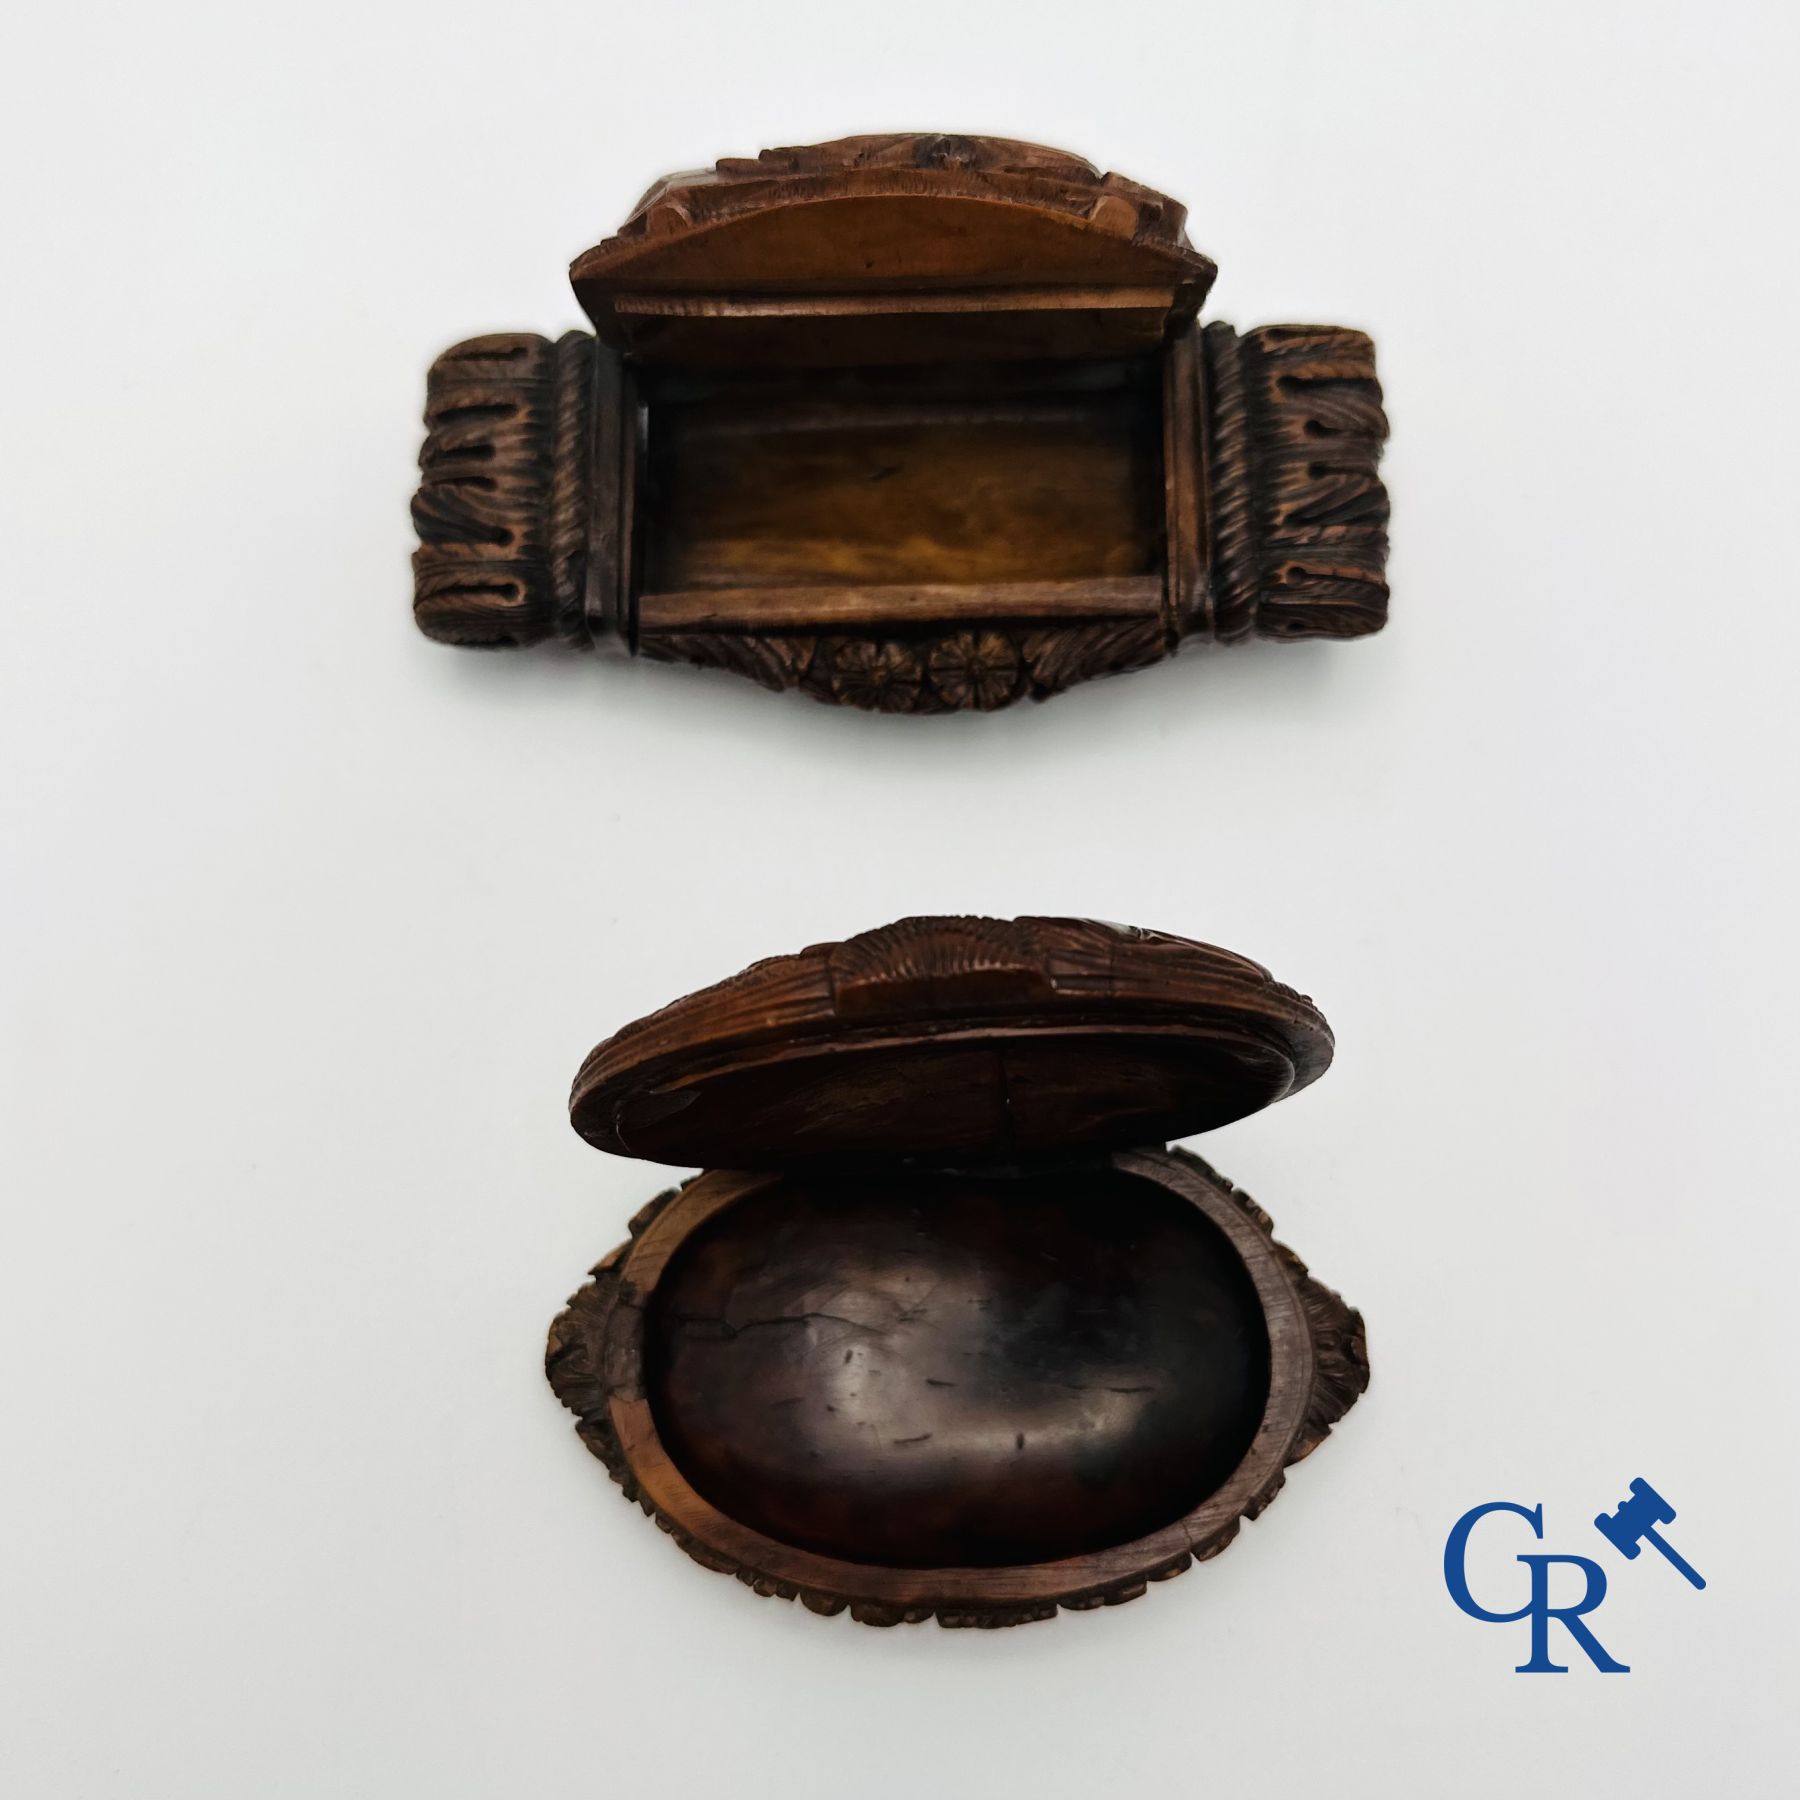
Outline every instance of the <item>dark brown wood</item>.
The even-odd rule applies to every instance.
[[[545,1367],[585,1443],[619,1484],[696,1561],[771,1595],[875,1625],[1009,1626],[1127,1600],[1223,1550],[1279,1493],[1287,1467],[1312,1452],[1368,1384],[1363,1320],[1271,1236],[1268,1216],[1198,1159],[1182,1152],[1140,1151],[1061,1178],[1069,1203],[1053,1221],[1038,1219],[1030,1183],[1009,1195],[989,1181],[970,1227],[925,1177],[913,1243],[895,1237],[894,1187],[864,1215],[851,1198],[842,1227],[791,1177],[713,1173],[658,1198],[551,1327]],[[757,1229],[773,1234],[755,1289],[728,1289]],[[1121,1251],[1116,1230],[1156,1222],[1149,1246],[1174,1264]],[[1119,1182],[1139,1191],[1111,1225],[1104,1209]],[[1182,1309],[1203,1299],[1224,1311],[1210,1320]],[[1034,1253],[1043,1273],[1034,1304],[1026,1288]]]
[[[1330,1028],[1314,1006],[1246,958],[1166,934],[1074,919],[914,919],[763,963],[628,1026],[589,1054],[569,1101],[574,1127],[599,1149],[684,1166],[758,1167],[844,1152],[1011,1158],[1072,1147],[1118,1147],[1208,1130],[1256,1111],[1319,1077],[1333,1054]]]
[[[1102,1551],[1153,1533],[1218,1490],[1249,1448],[1269,1397],[1268,1345],[1261,1307],[1242,1261],[1198,1209],[1141,1178],[1087,1167],[1014,1177],[834,1170],[769,1184],[715,1214],[683,1238],[646,1305],[645,1393],[671,1457],[715,1507],[771,1538],[835,1558],[918,1570],[1023,1566]]]
[[[907,134],[771,152],[658,183],[617,235],[576,260],[571,277],[599,338],[484,337],[445,354],[429,377],[414,612],[426,634],[453,643],[503,646],[557,635],[662,660],[713,665],[824,699],[893,712],[988,709],[1161,659],[1189,638],[1357,636],[1385,622],[1386,495],[1375,472],[1386,431],[1369,339],[1353,330],[1284,326],[1244,334],[1193,322],[1214,270],[1187,242],[1178,203],[1058,151],[1004,140]]]
[[[1196,1158],[1156,1147],[1162,1133],[1239,1116],[1318,1076],[1330,1058],[1330,1033],[1314,1007],[1246,960],[1192,941],[1075,920],[915,920],[764,963],[625,1029],[589,1057],[573,1089],[571,1119],[590,1141],[625,1154],[729,1163],[652,1202],[551,1329],[547,1369],[589,1448],[692,1557],[770,1593],[874,1623],[1012,1624],[1122,1600],[1224,1548],[1367,1385],[1362,1321],[1272,1238],[1268,1217]]]
[[[617,353],[598,345],[594,350],[593,409],[588,429],[592,460],[587,566],[581,587],[582,619],[589,643],[620,649],[636,639],[635,589],[637,468],[642,454],[637,378]]]

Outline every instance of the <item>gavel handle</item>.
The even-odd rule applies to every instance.
[[[1690,1564],[1660,1536],[1654,1528],[1647,1528],[1643,1533],[1644,1540],[1654,1545],[1665,1558],[1697,1589],[1704,1589],[1707,1583]]]

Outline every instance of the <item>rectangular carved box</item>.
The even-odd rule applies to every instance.
[[[770,686],[877,709],[916,712],[995,707],[1160,659],[1186,639],[1357,637],[1384,624],[1387,499],[1376,470],[1386,426],[1369,338],[1335,327],[1196,325],[1215,267],[1188,244],[1178,203],[1064,153],[999,139],[905,135],[778,151],[657,184],[618,234],[576,260],[571,279],[597,334],[489,336],[456,346],[430,371],[414,611],[426,634],[458,645],[506,646],[552,638],[735,670]]]

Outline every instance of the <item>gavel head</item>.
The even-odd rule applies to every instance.
[[[1603,1513],[1595,1518],[1595,1525],[1624,1556],[1631,1560],[1639,1554],[1642,1538],[1660,1524],[1670,1522],[1675,1518],[1675,1511],[1657,1491],[1641,1478],[1633,1478],[1628,1498],[1611,1514]]]

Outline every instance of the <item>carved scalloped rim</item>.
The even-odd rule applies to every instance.
[[[634,1503],[695,1562],[714,1572],[732,1575],[760,1596],[792,1600],[825,1617],[847,1611],[857,1623],[883,1627],[933,1619],[946,1628],[998,1629],[1050,1619],[1060,1610],[1076,1612],[1123,1604],[1144,1596],[1150,1583],[1166,1581],[1222,1553],[1235,1539],[1244,1519],[1257,1520],[1285,1486],[1286,1469],[1313,1452],[1369,1385],[1366,1329],[1360,1313],[1311,1276],[1298,1256],[1272,1236],[1272,1220],[1263,1209],[1193,1152],[1177,1148],[1164,1152],[1216,1185],[1265,1234],[1299,1290],[1313,1343],[1315,1374],[1303,1424],[1281,1467],[1246,1501],[1239,1516],[1218,1528],[1209,1538],[1159,1568],[1095,1588],[1018,1607],[898,1606],[845,1592],[805,1587],[722,1556],[681,1529],[643,1496],[612,1431],[599,1361],[619,1283],[619,1270],[632,1242],[691,1182],[683,1182],[656,1195],[629,1221],[629,1239],[605,1256],[549,1327],[545,1374],[560,1401],[577,1416],[577,1434],[628,1500]]]
[[[1034,142],[975,134],[908,132],[855,135],[816,144],[765,149],[753,157],[723,157],[710,168],[672,172],[651,184],[616,232],[586,255],[643,241],[660,231],[740,215],[767,205],[770,192],[810,181],[863,174],[958,180],[1015,189],[1035,203],[1082,217],[1099,205],[1111,209],[1105,215],[1118,234],[1163,248],[1210,270],[1211,262],[1194,251],[1185,231],[1186,207],[1168,195],[1113,172],[1102,173],[1085,157]]]

